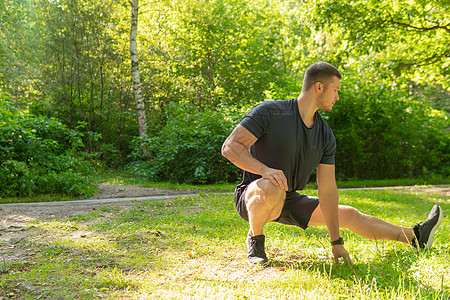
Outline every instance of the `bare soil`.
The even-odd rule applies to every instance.
[[[121,185],[103,184],[99,184],[97,193],[88,199],[102,199],[132,197],[141,197],[163,195],[177,195],[181,194],[192,193],[192,191],[188,190],[183,190],[163,189],[151,187],[144,187],[137,185]]]
[[[99,207],[106,206],[114,206],[115,209],[122,210],[133,207],[134,201],[131,199],[154,196],[165,196],[171,195],[175,196],[194,192],[187,190],[175,190],[155,188],[144,187],[136,185],[123,185],[99,184],[97,194],[85,200],[99,200],[97,201],[72,201],[50,202],[28,203],[10,204],[4,205],[0,204],[0,234],[3,229],[11,226],[18,227],[25,227],[30,221],[50,219],[58,219],[70,217],[91,212]]]
[[[33,221],[44,221],[54,219],[62,219],[78,215],[84,215],[100,209],[103,207],[112,207],[112,210],[102,210],[102,217],[106,218],[112,217],[122,211],[133,207],[139,199],[146,199],[142,197],[162,196],[161,198],[169,199],[181,195],[194,193],[194,191],[186,190],[173,190],[143,187],[135,185],[116,185],[100,184],[98,191],[94,196],[84,200],[72,201],[29,203],[7,204],[0,204],[0,275],[9,271],[3,270],[1,265],[10,262],[27,262],[35,254],[33,249],[29,248],[28,242],[33,240],[36,242],[52,238],[37,227],[32,225]],[[69,234],[68,238],[73,239],[84,238],[94,233],[86,231],[76,231]],[[4,296],[0,289],[0,300]]]

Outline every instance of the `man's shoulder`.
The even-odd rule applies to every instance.
[[[262,136],[269,128],[279,128],[281,127],[286,128],[285,124],[294,118],[298,118],[298,114],[295,110],[295,106],[292,104],[295,99],[290,100],[276,101],[265,101],[255,106],[241,122],[240,124],[258,138]]]
[[[290,99],[288,100],[276,100],[266,101],[259,103],[256,107],[255,105],[255,109],[260,110],[264,110],[272,112],[286,112],[295,111],[295,106],[296,102],[295,99]]]
[[[332,129],[324,118],[317,112],[316,115],[316,121],[318,121],[319,125],[320,129],[321,127],[321,132],[323,132],[326,139],[330,139],[333,140],[335,139],[334,134]]]
[[[325,129],[331,130],[331,128],[328,123],[322,115],[317,111],[316,114],[316,121],[318,121],[322,127],[327,128]]]
[[[293,99],[285,100],[266,100],[260,104],[268,107],[272,107],[282,109],[291,109],[293,108],[295,103],[296,103],[296,99],[294,97]]]

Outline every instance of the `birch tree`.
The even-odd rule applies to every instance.
[[[137,32],[138,10],[138,0],[132,0],[131,7],[132,8],[131,15],[130,45],[131,63],[131,69],[132,81],[133,87],[137,110],[139,129],[139,136],[144,138],[147,134],[147,125],[145,108],[140,81],[139,63],[138,59],[137,46]]]

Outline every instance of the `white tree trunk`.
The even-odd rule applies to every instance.
[[[131,69],[132,81],[135,99],[137,107],[137,111],[139,127],[139,136],[143,137],[147,135],[147,124],[145,108],[144,101],[141,88],[138,57],[137,46],[137,31],[138,9],[138,0],[132,0],[131,26],[130,35],[130,43],[131,65]]]

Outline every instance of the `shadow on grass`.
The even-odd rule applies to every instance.
[[[266,267],[280,268],[285,268],[297,270],[306,270],[320,274],[321,276],[330,280],[343,280],[349,288],[367,289],[369,286],[371,290],[375,285],[378,290],[393,291],[408,291],[411,293],[427,299],[450,299],[450,294],[449,287],[444,285],[444,275],[434,281],[442,284],[438,287],[427,286],[415,278],[411,268],[416,265],[423,255],[431,255],[435,254],[432,249],[425,253],[418,253],[414,250],[408,251],[396,250],[392,250],[376,258],[372,261],[364,262],[357,262],[352,265],[342,262],[335,263],[329,259],[315,259],[294,255],[286,259],[274,259],[270,260]]]

